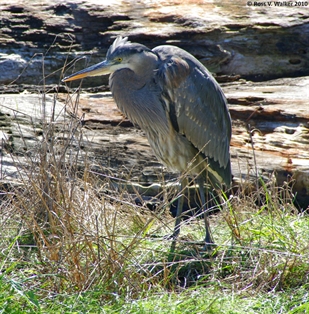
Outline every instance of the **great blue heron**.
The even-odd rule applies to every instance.
[[[110,47],[104,61],[62,79],[66,82],[90,76],[97,76],[110,74],[109,83],[115,101],[119,108],[133,123],[138,124],[145,133],[157,158],[171,170],[179,172],[185,172],[196,175],[202,206],[204,212],[206,233],[205,240],[206,246],[213,243],[207,218],[205,192],[203,187],[205,182],[220,190],[224,186],[229,187],[231,182],[231,169],[229,152],[231,133],[231,121],[226,99],[219,85],[205,67],[194,57],[184,50],[175,46],[167,45],[158,46],[152,50],[143,45],[136,43],[132,43],[126,38],[118,36]],[[183,195],[178,199],[177,214],[173,236],[173,248],[180,230],[180,226],[183,203]],[[181,186],[184,190],[184,179]]]

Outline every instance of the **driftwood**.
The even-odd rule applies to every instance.
[[[308,206],[309,174],[309,112],[308,101],[301,96],[306,93],[306,87],[309,81],[309,77],[274,80],[263,83],[242,82],[244,84],[226,83],[223,88],[228,98],[233,122],[233,133],[231,145],[232,164],[234,179],[234,185],[247,180],[253,182],[257,176],[262,176],[267,182],[273,175],[276,179],[278,185],[293,181],[293,188],[302,207]],[[57,100],[51,95],[47,95],[46,103],[48,123],[53,107],[57,118],[58,132],[63,133],[61,126],[67,117],[64,108],[66,103],[66,109],[82,120],[83,126],[78,132],[82,132],[82,141],[75,139],[79,144],[80,153],[78,162],[81,167],[84,162],[83,156],[87,154],[88,160],[99,169],[109,169],[109,173],[117,173],[118,177],[122,177],[145,186],[158,182],[158,178],[162,177],[171,178],[177,176],[167,172],[157,161],[142,131],[132,125],[118,110],[109,92],[95,93],[80,93],[77,108],[74,94],[68,98],[68,94],[58,94]],[[2,179],[17,179],[20,166],[26,167],[29,160],[29,152],[34,152],[40,138],[36,137],[42,126],[39,122],[42,116],[42,96],[13,94],[0,97],[0,109],[3,127],[2,138],[6,150],[2,151]],[[147,191],[154,195],[158,190],[155,184],[155,192]],[[13,155],[19,156],[14,160]]]
[[[287,76],[309,75],[308,30],[309,11],[307,6],[248,6],[244,0],[214,2],[185,0],[179,1],[159,0],[151,4],[143,0],[138,2],[115,0],[111,1],[81,0],[68,1],[56,0],[51,2],[46,0],[35,0],[29,1],[13,0],[6,4],[0,4],[0,57],[0,84],[10,84],[13,80],[17,84],[57,84],[62,73],[63,65],[74,58],[88,57],[73,64],[76,70],[85,66],[87,62],[95,63],[101,61],[113,39],[118,35],[129,36],[131,40],[145,44],[151,48],[166,43],[180,46],[194,55],[213,72],[228,75],[239,75],[247,79],[261,80]],[[85,81],[84,85],[107,84],[107,78],[95,78]],[[42,73],[42,62],[44,62],[45,73]]]

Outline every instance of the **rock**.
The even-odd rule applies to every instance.
[[[1,180],[8,181],[20,180],[22,175],[25,174],[24,170],[28,170],[32,166],[34,166],[35,161],[38,157],[38,150],[42,145],[42,128],[46,125],[50,123],[54,115],[58,118],[56,122],[63,125],[65,118],[64,106],[54,102],[53,96],[47,95],[44,99],[42,95],[33,95],[25,93],[23,94],[0,95],[0,112],[1,134]],[[46,107],[45,118],[43,116],[43,108]]]
[[[309,206],[309,152],[307,148],[309,144],[309,122],[308,89],[309,77],[301,78],[288,78],[256,83],[245,81],[241,84],[238,82],[222,84],[223,88],[228,100],[233,123],[233,132],[231,146],[232,165],[235,184],[248,180],[253,181],[257,176],[261,176],[267,181],[274,175],[278,185],[282,186],[287,182],[294,183],[294,191],[301,206],[305,207]],[[130,123],[118,111],[109,93],[97,93],[95,97],[91,94],[81,94],[78,111],[78,115],[82,115],[86,125],[92,125],[95,121],[105,124],[113,120],[117,123],[126,125]],[[144,137],[136,137],[128,141],[126,145],[128,152],[133,151],[146,152],[145,158],[149,154],[154,158]],[[96,121],[93,117],[99,117]]]
[[[57,0],[52,2],[45,0],[26,2],[19,0],[13,0],[8,4],[0,4],[1,20],[0,52],[7,61],[0,63],[0,83],[4,84],[16,80],[16,84],[57,84],[63,76],[64,65],[66,74],[102,60],[109,46],[117,35],[129,36],[131,40],[145,44],[151,48],[165,43],[180,46],[194,55],[212,71],[224,75],[239,75],[244,78],[258,80],[288,76],[309,75],[309,54],[308,50],[309,24],[309,12],[306,6],[283,7],[247,5],[241,0],[233,1],[195,3],[189,0],[180,1],[161,0],[152,5],[145,0],[135,3],[118,0],[98,3],[94,0],[84,1],[80,0],[68,1]],[[90,79],[83,84],[90,86],[107,84],[107,77]],[[8,73],[5,69],[13,69]]]
[[[18,54],[10,54],[10,55],[2,53],[1,55],[0,53],[0,67],[2,74],[2,84],[8,84],[16,80],[23,71],[24,68],[26,67],[27,61],[24,59]]]
[[[309,144],[309,109],[306,96],[309,77],[302,78],[289,78],[257,83],[244,81],[241,85],[234,82],[222,84],[230,105],[230,110],[233,121],[233,133],[231,145],[232,164],[235,189],[238,183],[249,181],[254,182],[257,176],[261,176],[266,182],[275,176],[278,185],[292,184],[297,200],[302,208],[309,206],[309,152],[307,148]],[[61,151],[65,140],[69,140],[69,144],[75,152],[79,152],[76,162],[82,170],[87,163],[92,170],[103,175],[114,174],[120,179],[129,180],[131,184],[115,181],[115,186],[122,189],[140,191],[152,196],[159,191],[158,178],[163,177],[168,181],[177,177],[177,174],[171,174],[158,163],[142,131],[135,127],[118,111],[109,91],[95,94],[80,93],[78,105],[76,99],[77,94],[58,94],[55,100],[52,95],[46,95],[46,124],[49,125],[54,111],[57,118],[53,123],[56,141],[53,149]],[[4,149],[2,153],[2,178],[8,180],[18,179],[22,169],[27,168],[42,144],[42,96],[28,94],[0,96],[0,113],[2,129],[1,135]],[[63,134],[71,134],[67,128],[68,112],[77,118],[74,123],[78,127],[74,137]]]

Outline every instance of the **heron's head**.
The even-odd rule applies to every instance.
[[[150,49],[143,45],[129,42],[127,37],[123,38],[120,36],[118,36],[110,47],[107,53],[105,60],[99,63],[82,70],[71,75],[63,79],[64,82],[80,79],[90,76],[97,76],[106,75],[114,72],[118,70],[126,68],[130,69],[135,72],[143,68],[143,61],[147,61],[149,57],[155,60],[157,60],[156,56]]]

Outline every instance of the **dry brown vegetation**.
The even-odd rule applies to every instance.
[[[271,180],[267,183],[260,180],[258,187],[249,193],[240,187],[231,198],[226,197],[224,204],[217,204],[217,213],[210,217],[213,232],[218,245],[212,253],[202,251],[198,242],[203,236],[203,220],[193,217],[183,222],[181,236],[175,253],[169,253],[170,240],[163,237],[172,231],[173,219],[169,213],[169,204],[161,203],[153,213],[145,206],[137,206],[125,191],[111,189],[112,174],[101,168],[103,176],[91,171],[91,164],[83,154],[84,168],[80,168],[80,163],[83,128],[79,120],[73,116],[62,125],[61,137],[55,130],[55,121],[46,121],[43,116],[43,133],[37,140],[37,151],[29,156],[29,166],[25,169],[20,169],[21,184],[2,191],[0,228],[1,240],[1,258],[0,267],[2,284],[1,289],[11,297],[12,282],[19,282],[20,291],[32,310],[42,309],[42,300],[48,301],[49,309],[55,309],[56,305],[50,305],[50,301],[60,295],[74,295],[96,290],[98,304],[108,304],[142,299],[152,293],[162,293],[172,291],[179,293],[190,287],[200,287],[215,294],[214,289],[222,294],[235,293],[243,297],[271,291],[287,291],[301,287],[308,287],[309,261],[308,237],[309,233],[308,220],[305,213],[299,213],[293,204],[293,196],[290,185],[279,187]],[[211,302],[208,309],[218,306]],[[19,305],[25,309],[27,305]]]

